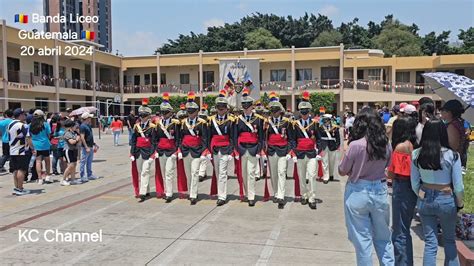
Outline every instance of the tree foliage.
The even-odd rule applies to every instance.
[[[337,45],[341,42],[344,43],[346,49],[357,48],[378,48],[383,50],[387,56],[398,55],[398,56],[429,55],[435,52],[439,54],[468,53],[474,53],[474,31],[473,26],[466,30],[461,30],[457,36],[460,42],[459,47],[448,44],[450,31],[443,31],[437,35],[434,31],[423,36],[419,36],[419,28],[417,24],[406,25],[397,20],[393,15],[389,14],[379,23],[371,21],[365,26],[359,24],[359,19],[355,18],[348,22],[342,22],[339,26],[335,26],[329,17],[319,14],[305,14],[298,18],[291,16],[278,16],[274,14],[266,14],[256,13],[244,17],[239,21],[231,24],[227,23],[223,26],[215,27],[209,27],[206,34],[198,34],[191,32],[187,35],[180,34],[176,39],[170,40],[155,51],[162,54],[181,53],[194,53],[201,50],[205,52],[242,50],[246,48],[251,49],[262,49],[294,46],[299,47]]]
[[[312,111],[317,114],[319,113],[319,108],[323,106],[326,108],[326,113],[329,113],[333,111],[333,105],[336,101],[336,97],[334,93],[332,92],[316,92],[310,94],[310,102],[312,106],[313,110]]]
[[[245,37],[244,43],[245,47],[249,49],[249,50],[268,49],[273,49],[282,48],[282,45],[280,41],[271,34],[271,32],[263,28],[259,28],[246,34]]]

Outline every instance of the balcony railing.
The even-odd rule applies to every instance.
[[[430,86],[423,83],[418,83],[414,84],[408,83],[397,82],[393,88],[391,81],[369,80],[362,80],[358,79],[360,80],[356,80],[357,84],[357,89],[359,90],[380,91],[385,92],[389,92],[393,91],[401,93],[407,93],[420,94],[431,93]],[[344,79],[344,89],[353,89],[354,80],[350,79]]]
[[[396,92],[404,93],[423,94],[427,94],[432,93],[431,88],[430,86],[423,83],[419,83],[413,84],[401,82],[396,82],[395,89]]]

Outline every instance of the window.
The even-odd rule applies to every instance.
[[[40,76],[40,63],[38,62],[34,62],[34,76]]]
[[[152,73],[151,76],[151,84],[156,85],[157,85],[157,73]]]
[[[72,79],[76,79],[79,80],[80,78],[80,70],[78,69],[72,68]]]
[[[134,78],[134,85],[140,85],[140,75],[135,75]]]
[[[381,69],[369,69],[368,72],[368,79],[371,80],[380,80],[381,76],[380,78]]]
[[[60,109],[60,112],[65,112],[67,108],[66,105],[66,99],[60,99],[60,107],[59,105]]]
[[[160,73],[160,84],[167,84],[166,79],[166,73]]]
[[[271,70],[270,73],[270,81],[286,81],[286,69],[281,69],[277,70]]]
[[[48,101],[47,103],[48,98],[35,98],[35,109],[40,109],[44,111],[48,111]]]
[[[461,75],[465,75],[465,73],[464,69],[455,69],[454,73],[455,71],[455,74]]]
[[[424,84],[425,82],[424,78],[422,74],[425,72],[423,71],[416,71],[416,84],[421,85],[419,84]]]
[[[396,72],[396,82],[398,82],[409,83],[410,81],[410,72],[406,71],[408,72]]]
[[[204,71],[203,74],[203,80],[204,86],[207,86],[214,82],[214,71]]]
[[[59,78],[64,79],[66,78],[66,67],[62,66],[59,66]]]
[[[339,67],[321,67],[321,82],[323,82],[325,80],[338,80],[339,78]]]
[[[308,68],[309,69],[296,69],[296,79],[297,81],[301,81],[312,80],[312,69]]]
[[[145,74],[144,77],[144,81],[145,85],[149,85],[150,83],[150,74]]]
[[[189,74],[180,74],[180,84],[190,84],[190,78]]]
[[[357,70],[357,79],[363,80],[364,78],[364,70]]]

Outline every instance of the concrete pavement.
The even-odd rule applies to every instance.
[[[275,203],[258,201],[253,209],[238,200],[238,186],[236,178],[228,181],[228,190],[232,195],[229,203],[221,207],[216,207],[215,200],[209,200],[210,178],[199,184],[200,201],[194,206],[190,206],[188,200],[176,199],[168,205],[161,199],[152,198],[139,205],[134,197],[130,181],[130,171],[128,155],[128,145],[113,147],[112,135],[102,135],[102,139],[96,142],[102,147],[96,155],[93,166],[95,174],[105,177],[82,185],[62,187],[57,183],[42,186],[31,183],[26,184],[25,188],[34,190],[35,194],[19,197],[11,196],[12,182],[11,174],[0,176],[0,264],[99,264],[103,265],[184,264],[238,264],[355,265],[354,249],[348,240],[344,223],[343,202],[344,180],[327,184],[318,183],[317,194],[323,201],[316,211],[293,201],[293,180],[287,180],[287,204],[284,210],[279,210]],[[102,243],[50,243],[41,238],[38,242],[27,242],[19,239],[19,230],[38,230],[40,235],[48,229],[57,229],[61,232],[102,232]],[[416,264],[420,266],[424,243],[420,240],[421,228],[417,222],[413,222],[413,233]],[[257,181],[257,193],[260,200],[264,190],[264,180]],[[441,248],[438,257],[442,264],[443,252]],[[121,141],[125,144],[127,136],[121,135]]]

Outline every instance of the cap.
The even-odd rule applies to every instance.
[[[226,98],[227,94],[226,90],[223,89],[219,91],[219,94],[215,101],[216,105],[225,105],[223,104],[227,105],[228,103]]]
[[[400,108],[400,112],[408,114],[410,114],[417,111],[415,106],[410,104],[406,104],[403,108]]]
[[[272,92],[269,95],[269,99],[270,101],[268,105],[268,108],[278,108],[282,110],[282,111],[284,110],[283,105],[279,102],[279,98],[277,94],[278,93]]]
[[[44,117],[45,115],[43,111],[39,109],[38,109],[34,111],[33,116],[36,117]]]
[[[242,92],[242,101],[240,102],[245,103],[253,103],[254,101],[255,100],[251,97],[250,96],[250,90],[247,88],[245,88]]]
[[[188,109],[199,109],[199,108],[198,104],[194,101],[195,99],[195,95],[194,91],[190,91],[188,94],[187,98],[187,102],[185,106]]]
[[[20,108],[16,108],[13,112],[13,116],[15,117],[19,117],[18,116],[25,113],[24,109]]]
[[[82,119],[92,118],[93,116],[93,114],[91,114],[88,112],[84,112],[81,116]]]
[[[310,97],[310,93],[308,91],[304,91],[302,94],[302,98],[300,103],[298,104],[298,108],[299,110],[304,109],[312,109],[312,106],[309,101]]]
[[[160,105],[160,110],[163,111],[172,111],[173,109],[170,103],[169,102],[169,93],[165,92],[164,94],[163,92],[162,99],[163,100],[162,103]]]
[[[451,112],[462,113],[460,114],[464,113],[464,108],[462,104],[459,100],[454,99],[448,101],[442,106],[440,110],[451,111]]]
[[[395,105],[394,107],[393,105],[392,111],[396,113],[400,112],[400,106],[399,105]]]

